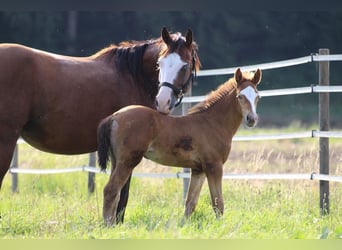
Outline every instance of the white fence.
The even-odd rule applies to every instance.
[[[323,148],[320,149],[320,173],[294,174],[224,174],[223,179],[269,179],[312,180],[319,180],[321,189],[321,211],[325,212],[329,212],[329,200],[326,199],[329,197],[329,181],[342,182],[342,176],[333,176],[329,175],[329,151],[324,148],[329,147],[328,142],[328,138],[342,138],[342,131],[327,131],[325,124],[330,122],[319,118],[322,125],[319,130],[281,134],[256,135],[252,136],[234,136],[233,141],[275,140],[319,137]],[[306,63],[319,62],[320,74],[318,84],[305,87],[260,91],[260,95],[263,97],[300,94],[313,93],[319,93],[324,101],[324,97],[329,97],[329,93],[333,93],[342,92],[342,86],[329,86],[329,61],[342,61],[342,54],[329,55],[329,51],[325,49],[321,49],[319,54],[312,54],[308,56],[299,58],[268,63],[246,66],[240,66],[242,71],[249,71],[259,69],[264,70],[292,66]],[[90,153],[89,166],[84,166],[61,169],[22,169],[18,168],[17,156],[18,152],[16,148],[10,171],[13,177],[12,188],[13,191],[17,190],[17,174],[55,174],[85,171],[90,173],[88,185],[90,192],[94,186],[93,182],[95,173],[101,173],[96,167],[95,153]],[[191,175],[187,172],[180,172],[178,173],[134,173],[133,176],[140,177],[163,178],[181,178],[188,179]],[[237,67],[226,68],[207,70],[201,70],[196,76],[207,76],[229,74],[234,73]],[[204,100],[205,96],[192,96],[183,98],[183,105]],[[320,98],[319,108],[320,116],[324,117],[324,113],[329,112],[329,106],[322,107]]]

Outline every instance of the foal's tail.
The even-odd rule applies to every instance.
[[[112,150],[111,147],[110,137],[111,131],[111,120],[112,122],[111,116],[109,116],[101,121],[98,127],[97,133],[98,145],[98,152],[97,150],[98,158],[98,163],[102,171],[106,170],[107,167],[107,163]]]

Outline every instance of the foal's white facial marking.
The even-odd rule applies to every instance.
[[[253,113],[256,114],[256,109],[255,102],[256,98],[260,95],[255,91],[255,89],[250,86],[247,87],[241,91],[240,90],[240,94],[244,95],[249,102],[251,106],[252,110]]]
[[[185,64],[186,66],[186,62],[182,61],[180,56],[176,53],[172,53],[161,59],[159,61],[159,81],[160,83],[167,82],[173,84],[177,77],[179,71]],[[172,89],[168,87],[162,86],[159,90],[157,96],[156,95],[157,106],[157,110],[160,112],[167,114],[170,112],[170,106],[172,91]]]
[[[256,107],[257,99],[259,96],[255,89],[250,86],[247,87],[241,91],[240,90],[240,95],[243,96],[244,96],[246,102],[248,102],[251,109],[250,112],[244,105],[245,109],[242,110],[244,119],[244,123],[246,126],[246,127],[250,128],[254,127],[257,123],[258,119],[258,116],[256,112]]]

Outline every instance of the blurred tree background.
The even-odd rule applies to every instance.
[[[161,28],[165,26],[172,32],[178,31],[184,34],[188,28],[192,29],[195,39],[199,46],[199,53],[202,64],[202,69],[208,69],[241,66],[290,59],[317,53],[319,48],[329,48],[331,54],[342,54],[342,11],[321,12],[305,11],[264,11],[186,12],[175,11],[153,12],[128,11],[126,12],[54,11],[52,12],[0,12],[0,42],[18,43],[39,49],[61,54],[77,56],[88,56],[113,43],[117,44],[124,40],[144,40],[159,37]],[[306,124],[317,123],[317,94],[282,97],[272,97],[264,98],[260,101],[259,108],[262,123],[266,125],[286,125],[294,121]],[[308,86],[317,83],[318,75],[317,64],[312,63],[303,65],[263,71],[263,77],[260,89],[271,89]],[[231,76],[215,76],[211,77],[198,77],[196,84],[193,89],[193,95],[203,95],[216,87]],[[340,107],[342,103],[341,94],[331,94],[331,120],[332,126],[342,126],[341,111]],[[341,62],[332,62],[330,66],[331,84],[342,84],[342,77]]]

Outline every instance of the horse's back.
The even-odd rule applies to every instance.
[[[124,124],[128,123],[135,127],[141,126],[145,126],[148,124],[149,126],[153,125],[155,121],[160,117],[158,116],[164,116],[157,111],[151,108],[145,106],[139,105],[130,105],[125,107],[124,107],[119,110],[113,114],[113,120],[117,121],[119,123]]]
[[[29,61],[32,60],[32,52],[30,48],[22,45],[17,44],[3,43],[5,44],[0,44],[0,68],[3,76],[11,73],[16,74],[16,72],[24,70],[23,66],[24,67],[30,66],[29,65]]]
[[[112,135],[116,137],[121,140],[128,138],[132,138],[132,143],[138,144],[139,139],[148,138],[152,138],[155,134],[158,129],[157,127],[160,119],[162,115],[157,111],[148,107],[143,106],[139,105],[131,105],[121,109],[113,114],[111,120],[112,124],[112,128],[116,130]],[[139,142],[143,144],[145,142]]]
[[[14,87],[14,84],[21,85],[20,87],[22,88],[34,82],[39,73],[38,65],[42,63],[46,63],[42,58],[42,53],[39,51],[23,45],[7,43],[2,43],[4,44],[0,44],[0,69],[2,73],[0,77],[0,85],[9,84]],[[30,86],[31,88],[34,86]]]
[[[3,56],[7,55],[14,59],[19,59],[31,57],[36,57],[40,55],[43,55],[58,58],[67,58],[69,57],[67,56],[62,55],[33,48],[21,44],[11,43],[0,43],[0,49],[1,61]],[[73,58],[74,57],[70,57],[68,58]]]

